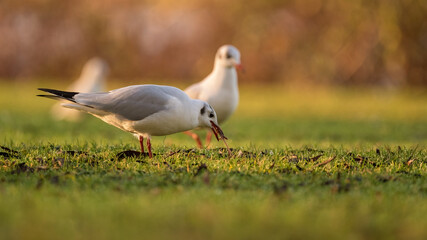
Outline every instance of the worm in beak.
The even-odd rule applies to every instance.
[[[224,144],[225,144],[229,154],[229,156],[230,158],[232,154],[231,151],[228,146],[226,142],[226,139],[228,139],[224,134],[221,128],[216,124],[212,121],[210,121],[211,125],[211,128],[215,136],[218,141],[221,139],[223,140]]]

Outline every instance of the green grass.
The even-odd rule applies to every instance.
[[[237,112],[223,127],[235,155],[229,159],[220,141],[207,150],[194,150],[194,143],[184,134],[153,138],[153,149],[157,156],[152,159],[130,157],[118,160],[117,154],[125,150],[138,150],[138,141],[131,136],[90,116],[79,123],[56,122],[49,117],[50,100],[35,97],[37,87],[48,86],[44,84],[11,85],[0,83],[0,145],[13,149],[16,153],[5,150],[0,160],[0,230],[2,239],[145,239],[149,238],[200,239],[300,239],[308,238],[353,239],[425,239],[427,235],[427,183],[426,179],[427,165],[427,95],[421,90],[408,90],[397,92],[378,90],[319,89],[248,87],[241,88],[241,103]],[[66,151],[82,151],[75,154]]]

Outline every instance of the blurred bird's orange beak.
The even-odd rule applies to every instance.
[[[245,73],[245,69],[242,64],[238,63],[240,64],[236,64],[234,65],[236,69],[240,70],[242,73]]]

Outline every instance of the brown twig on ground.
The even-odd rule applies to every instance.
[[[337,156],[332,156],[334,157],[331,157],[327,160],[317,164],[313,166],[311,170],[312,170],[317,167],[325,165],[333,161],[336,157]]]

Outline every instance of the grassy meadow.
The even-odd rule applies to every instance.
[[[239,109],[222,127],[234,154],[229,158],[222,142],[215,142],[207,149],[196,149],[192,139],[182,134],[153,138],[153,150],[156,155],[153,159],[138,157],[119,157],[124,150],[139,150],[139,143],[133,136],[90,116],[77,123],[59,122],[52,119],[49,110],[55,101],[36,97],[38,87],[64,88],[60,83],[50,82],[38,83],[32,82],[10,83],[0,82],[0,232],[3,239],[255,239],[324,239],[425,239],[427,235],[427,93],[425,89],[386,90],[382,89],[349,89],[279,86],[242,86]],[[112,88],[121,86],[116,82]]]

